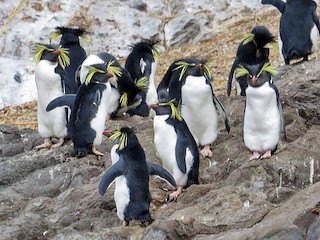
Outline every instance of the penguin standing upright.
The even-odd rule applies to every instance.
[[[44,143],[35,147],[37,149],[49,147],[55,148],[61,146],[64,142],[64,138],[67,134],[67,118],[65,108],[56,109],[50,113],[46,112],[46,108],[49,102],[56,98],[65,94],[65,83],[66,77],[64,69],[69,63],[69,58],[67,54],[68,53],[67,49],[59,47],[56,45],[41,44],[37,43],[34,47],[36,62],[35,79],[38,95],[38,107],[37,111],[38,119],[38,132],[44,139]],[[52,146],[51,137],[55,137],[59,138],[59,142],[53,145]]]
[[[85,34],[86,34],[86,30],[79,28],[56,27],[56,31],[50,34],[52,40],[53,39],[61,36],[60,45],[65,48],[68,48],[69,52],[70,64],[65,69],[68,83],[66,89],[66,94],[71,94],[76,93],[79,86],[78,82],[77,84],[75,73],[78,68],[86,58],[86,51],[82,48],[80,44],[79,37],[80,37],[86,41],[88,41],[88,39]]]
[[[269,60],[269,48],[265,47],[269,43],[274,43],[274,37],[265,26],[256,26],[250,33],[245,35],[244,38],[239,45],[237,50],[236,57],[231,68],[228,79],[227,88],[227,96],[230,96],[231,92],[232,85],[232,81],[234,76],[234,70],[241,64],[248,64],[252,65],[261,63]],[[245,91],[248,85],[247,84],[246,78],[240,77],[236,79],[236,94],[238,95],[245,96]]]
[[[198,145],[205,146],[200,152],[204,157],[211,157],[212,153],[210,146],[215,140],[217,138],[218,130],[218,114],[223,118],[226,129],[229,133],[230,129],[229,121],[223,106],[214,94],[211,83],[212,76],[207,65],[207,61],[198,59],[182,59],[172,63],[164,77],[160,83],[157,90],[159,95],[164,94],[169,94],[169,99],[175,99],[181,106],[181,113],[191,132]]]
[[[102,140],[102,135],[105,128],[105,123],[108,114],[112,110],[110,110],[119,100],[112,95],[112,88],[110,82],[115,81],[115,74],[107,68],[106,64],[95,64],[89,67],[89,71],[85,82],[79,88],[74,101],[71,112],[69,128],[70,133],[76,155],[80,158],[85,156],[91,152],[98,156],[104,155],[95,148],[100,144]]]
[[[146,161],[145,153],[138,140],[134,132],[131,128],[124,127],[111,132],[105,133],[111,140],[118,141],[118,143],[114,145],[111,151],[111,156],[113,165],[105,172],[100,181],[98,189],[100,194],[103,196],[109,186],[114,180],[116,185],[114,195],[117,210],[117,214],[120,220],[124,221],[124,225],[128,225],[131,220],[138,220],[142,223],[150,223],[153,221],[149,210],[151,199],[151,195],[149,189],[149,175],[157,175],[166,180],[173,186],[176,186],[175,181],[169,172],[157,165]]]
[[[284,123],[280,99],[278,90],[272,80],[272,75],[276,74],[276,70],[269,65],[271,64],[267,62],[256,65],[245,65],[236,69],[236,76],[246,76],[248,84],[248,88],[246,90],[246,101],[244,114],[243,133],[244,144],[254,153],[249,160],[258,159],[270,158],[272,153],[276,148],[282,132],[284,133]]]
[[[148,41],[144,41],[137,43],[132,46],[132,51],[128,56],[125,63],[125,67],[129,72],[133,80],[136,81],[144,77],[145,77],[147,82],[147,86],[141,95],[142,95],[142,101],[140,105],[135,109],[128,113],[133,114],[144,116],[149,116],[149,110],[148,105],[157,102],[157,94],[154,81],[156,69],[157,64],[156,61],[158,54],[156,47],[159,41],[150,40]]]
[[[308,60],[309,55],[316,51],[317,47],[317,42],[319,37],[320,25],[318,17],[316,12],[317,4],[315,0],[288,0],[284,2],[280,0],[262,0],[262,4],[271,4],[277,8],[282,14],[280,19],[279,34],[279,48],[280,54],[285,62],[285,64],[290,64],[290,60],[299,59]]]
[[[182,118],[178,110],[174,104],[174,100],[149,105],[149,107],[154,109],[156,113],[153,123],[154,131],[154,142],[159,156],[162,162],[163,167],[171,173],[175,180],[178,186],[177,190],[173,192],[169,195],[169,200],[176,200],[181,193],[183,188],[186,188],[193,184],[199,184],[198,178],[199,172],[199,154],[197,145],[186,123]]]

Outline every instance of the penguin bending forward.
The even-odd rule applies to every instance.
[[[46,112],[46,108],[49,102],[56,98],[65,94],[66,84],[66,75],[64,69],[70,62],[67,49],[53,45],[41,44],[37,43],[34,47],[35,56],[36,60],[35,79],[38,95],[38,107],[37,111],[38,119],[38,132],[44,139],[44,143],[35,147],[37,149],[49,147],[54,148],[61,146],[64,142],[64,138],[67,134],[67,113],[64,108],[56,109],[50,113]],[[59,142],[52,145],[51,137],[55,137],[59,138]]]
[[[175,99],[181,107],[181,114],[198,145],[205,146],[200,152],[204,157],[212,157],[212,152],[209,146],[216,140],[218,133],[218,114],[223,118],[226,130],[229,132],[230,128],[228,117],[222,104],[213,93],[213,90],[211,85],[212,77],[207,65],[207,61],[196,59],[183,59],[175,61],[171,64],[164,77],[157,88],[158,96],[169,94],[169,99]]]
[[[115,186],[114,197],[117,210],[117,214],[120,220],[124,221],[125,226],[129,225],[129,221],[134,219],[139,220],[142,224],[146,223],[150,223],[154,220],[151,217],[149,209],[151,200],[151,195],[149,189],[149,175],[157,175],[167,181],[173,186],[175,187],[176,185],[175,181],[171,174],[161,167],[155,164],[146,161],[145,153],[138,140],[134,132],[131,128],[124,127],[111,132],[105,132],[104,134],[110,137],[111,140],[117,141],[117,143],[113,146],[111,151],[112,165],[103,175],[100,181],[98,189],[101,196],[103,196],[110,185],[115,181]]]
[[[147,41],[142,41],[138,43],[133,44],[131,52],[128,56],[125,63],[125,67],[129,72],[133,80],[136,81],[140,79],[145,78],[147,82],[147,85],[144,90],[141,94],[142,98],[141,104],[135,109],[128,113],[132,115],[149,116],[150,109],[148,107],[149,104],[157,103],[157,94],[154,81],[157,64],[156,60],[158,59],[159,54],[157,50],[157,44],[160,42],[156,40],[149,40]]]
[[[249,160],[258,159],[270,158],[273,151],[275,151],[281,136],[281,132],[285,134],[283,115],[278,89],[274,84],[271,76],[276,74],[276,70],[268,62],[257,65],[248,65],[242,66],[236,69],[236,74],[239,76],[246,76],[248,84],[248,88],[246,90],[246,101],[244,113],[243,132],[243,137],[245,145],[254,153]]]
[[[65,48],[68,48],[69,52],[70,64],[65,69],[67,77],[68,84],[68,88],[66,90],[66,94],[74,94],[77,92],[79,85],[76,80],[76,76],[75,75],[78,68],[86,58],[86,51],[82,48],[80,44],[79,37],[81,37],[84,41],[89,42],[89,40],[84,29],[80,28],[58,27],[56,27],[56,31],[50,34],[50,39],[54,39],[61,36],[60,45]]]
[[[284,2],[280,0],[262,0],[262,4],[270,4],[276,7],[282,14],[280,19],[279,34],[279,47],[280,55],[285,62],[286,65],[290,64],[290,60],[299,59],[308,60],[308,56],[316,51],[317,47],[317,42],[319,37],[320,25],[316,10],[317,6],[316,0],[288,0]]]
[[[176,191],[175,191],[169,195],[169,201],[176,200],[181,193],[183,188],[186,188],[193,184],[199,184],[198,178],[199,172],[199,154],[197,145],[186,123],[182,118],[179,111],[174,104],[174,100],[149,105],[149,107],[155,110],[156,114],[153,121],[154,133],[154,141],[158,155],[162,162],[163,167],[171,173],[175,180],[178,186]]]
[[[230,96],[231,92],[233,78],[235,69],[241,64],[248,64],[253,65],[268,61],[269,59],[269,49],[265,46],[270,43],[275,43],[274,37],[265,26],[255,26],[252,31],[244,36],[244,38],[239,45],[237,51],[236,56],[229,74],[227,86],[227,96]],[[247,84],[246,78],[240,77],[236,79],[236,94],[238,95],[245,96],[245,91],[248,85]]]

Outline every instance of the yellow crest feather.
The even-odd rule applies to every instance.
[[[59,56],[58,54],[58,61],[61,67],[64,69],[65,67],[70,65],[70,59],[68,55],[69,53],[68,48],[64,48],[61,46],[57,49],[61,52]]]
[[[128,104],[128,93],[126,92],[122,94],[119,101],[120,101],[121,108],[122,107],[126,107]]]
[[[172,112],[171,118],[176,119],[179,121],[183,121],[182,120],[181,114],[179,110],[175,105],[174,102],[177,100],[173,99],[168,102],[164,103],[159,103],[159,106],[170,106],[171,108],[171,114]]]
[[[202,64],[202,67],[204,71],[208,77],[209,78],[211,79],[212,78],[212,74],[209,68],[209,64],[211,63],[208,62],[206,62]]]
[[[258,77],[260,76],[262,72],[266,72],[272,75],[273,76],[277,74],[277,71],[275,67],[271,66],[270,62],[266,62],[266,64],[265,62],[257,76]]]
[[[143,77],[142,77],[135,82],[135,86],[141,90],[147,89],[148,85],[147,82],[147,77],[145,76]]]
[[[250,76],[250,74],[248,70],[244,67],[242,65],[238,65],[240,66],[235,70],[236,74],[235,73],[236,78],[241,77],[248,75]]]
[[[57,32],[52,32],[50,35],[50,39],[52,39],[52,40],[57,38],[63,34],[59,31],[55,31]]]
[[[116,78],[121,77],[122,73],[121,68],[114,65],[115,61],[113,60],[111,61],[109,61],[107,65],[107,70],[113,72],[116,77]]]
[[[249,34],[245,34],[243,38],[243,45],[245,45],[253,41],[254,41],[255,35],[252,33],[247,33]]]
[[[93,76],[94,76],[95,73],[104,73],[106,72],[100,69],[94,68],[96,67],[89,66],[89,71],[87,76],[85,80],[85,85],[87,85],[88,86],[91,81]]]
[[[119,129],[114,130],[113,133],[109,138],[112,142],[113,141],[119,140],[119,150],[120,150],[124,149],[127,145],[127,134],[120,131],[122,130],[118,128]]]
[[[91,41],[88,35],[84,34],[83,34],[80,36],[86,43],[90,43]]]
[[[45,50],[50,50],[47,46],[39,44],[35,44],[33,48],[33,52],[35,53],[35,57],[36,63],[39,63],[41,59],[42,55]]]
[[[180,82],[182,78],[186,71],[188,67],[197,65],[194,63],[188,63],[183,61],[179,61],[176,63],[174,64],[178,66],[172,70],[175,71],[181,69],[180,71],[179,80]]]

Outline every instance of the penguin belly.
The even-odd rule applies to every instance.
[[[158,98],[157,96],[157,92],[155,87],[154,80],[156,68],[156,62],[153,62],[151,66],[151,73],[149,77],[149,84],[146,96],[146,102],[148,105],[152,104],[157,103]]]
[[[314,25],[311,31],[310,35],[311,43],[312,41],[311,53],[314,53],[317,49],[317,44],[319,37],[319,33],[318,29],[316,25]]]
[[[35,79],[38,92],[38,131],[41,137],[57,137],[59,138],[67,136],[66,119],[65,108],[57,108],[49,112],[46,111],[47,105],[54,99],[63,95],[64,95],[60,75],[55,73],[55,68],[57,67],[57,63],[52,63],[46,60],[41,60],[37,65],[35,72]]]
[[[130,201],[129,190],[125,176],[120,176],[115,179],[115,181],[114,200],[115,200],[117,211],[117,216],[118,216],[120,220],[124,220],[125,216],[124,217],[124,212]]]
[[[110,98],[111,92],[111,88],[110,83],[105,84],[107,85],[106,89],[102,92],[101,100],[95,116],[91,121],[90,123],[90,127],[96,132],[96,135],[93,142],[93,146],[97,146],[101,144],[102,140],[103,132],[105,128],[105,122],[107,118],[107,115],[109,111]]]
[[[278,108],[276,94],[274,89],[270,87],[268,81],[265,84],[258,88],[254,88],[250,86],[246,90],[247,95],[244,119],[244,126],[243,130],[244,136],[244,142],[247,147],[252,151],[264,152],[268,150],[274,150],[276,147],[280,138],[280,134],[281,120],[280,113]]]
[[[175,153],[175,149],[177,141],[177,135],[173,126],[166,123],[165,120],[170,116],[166,115],[154,116],[154,141],[158,155],[162,162],[163,167],[173,176],[177,184],[177,185],[184,186],[186,185],[188,177],[188,172],[189,172],[193,162],[192,160],[186,161],[186,168],[187,170],[185,174],[179,169],[176,158]],[[193,158],[189,150],[187,148],[186,154],[190,160],[190,155]]]
[[[206,83],[206,78],[202,77],[187,76],[185,84],[181,87],[181,96],[182,100],[181,113],[198,145],[202,145],[202,146],[213,143],[217,137],[218,132],[218,118],[217,111],[214,105],[211,87]]]

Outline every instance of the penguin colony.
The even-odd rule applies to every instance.
[[[38,131],[45,142],[35,147],[37,149],[62,146],[66,137],[72,140],[75,156],[80,158],[92,153],[99,157],[104,155],[96,149],[100,144],[104,135],[114,142],[111,152],[112,165],[102,176],[98,187],[99,193],[103,196],[111,184],[115,183],[114,198],[119,218],[126,227],[132,219],[147,225],[153,221],[150,211],[151,194],[149,190],[149,175],[157,175],[172,186],[172,190],[168,195],[167,201],[177,200],[182,191],[193,184],[199,184],[199,156],[212,157],[211,145],[216,139],[219,132],[218,126],[219,116],[223,120],[226,132],[230,132],[230,125],[227,112],[213,91],[211,84],[213,77],[206,60],[189,58],[185,59],[178,59],[171,64],[156,89],[154,81],[158,54],[157,47],[159,42],[154,40],[144,41],[133,44],[123,68],[114,56],[106,52],[97,53],[87,56],[85,51],[80,45],[79,37],[88,40],[85,30],[77,28],[57,27],[51,35],[51,40],[61,37],[59,45],[35,43],[34,47],[36,62],[35,77],[38,93]],[[227,96],[231,95],[232,83],[234,77],[236,94],[246,98],[243,121],[243,139],[245,146],[253,153],[249,160],[268,159],[275,152],[282,135],[285,139],[285,128],[279,92],[273,80],[276,70],[269,62],[269,47],[276,43],[275,38],[265,26],[257,26],[247,33],[239,44],[227,81]],[[308,60],[308,56],[315,51],[320,29],[319,19],[316,13],[317,3],[313,0],[287,0],[286,3],[280,0],[262,0],[262,4],[270,4],[276,7],[281,13],[278,43],[280,54],[285,64],[297,59]],[[155,150],[162,163],[162,167],[148,161],[133,128],[124,127],[112,130],[107,129],[106,123],[110,118],[114,119],[125,114],[153,118]],[[57,143],[51,142],[52,138],[59,138]]]

